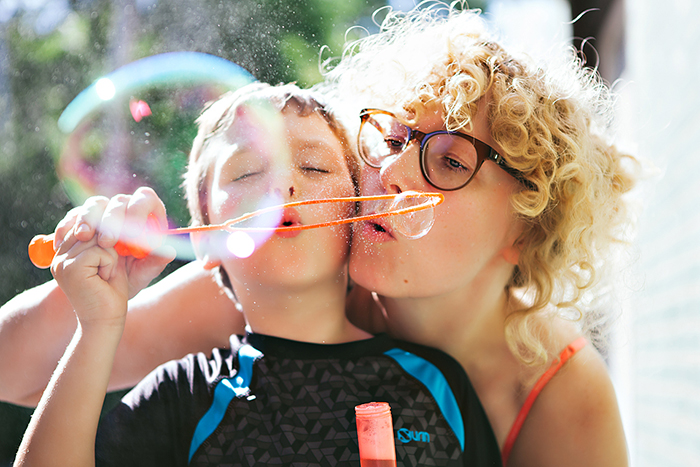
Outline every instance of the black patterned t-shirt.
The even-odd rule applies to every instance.
[[[198,354],[162,365],[124,397],[122,401],[100,424],[96,447],[97,465],[134,466],[242,466],[265,465],[292,466],[360,466],[354,407],[369,401],[388,402],[391,406],[398,466],[501,466],[500,454],[493,432],[480,403],[462,367],[444,352],[392,339],[385,335],[346,344],[311,344],[256,334],[249,334],[243,338],[232,336],[230,349],[216,349],[210,357]]]

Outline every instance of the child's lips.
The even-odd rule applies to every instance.
[[[301,230],[284,230],[287,228],[302,225],[299,212],[293,208],[285,208],[276,231],[275,232],[276,235],[282,238],[291,238],[295,237],[301,233]]]

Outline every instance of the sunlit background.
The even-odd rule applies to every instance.
[[[572,42],[620,95],[618,128],[621,145],[658,168],[632,195],[641,208],[632,250],[620,262],[618,307],[622,310],[611,346],[609,362],[621,403],[633,466],[700,466],[700,184],[697,180],[700,169],[700,91],[696,82],[700,72],[700,29],[694,26],[700,16],[700,3],[689,0],[657,2],[650,0],[493,0],[470,3],[483,9],[507,43],[530,51],[537,58],[561,52],[561,44]],[[319,50],[326,44],[325,58],[339,55],[349,27],[359,24],[373,31],[372,12],[385,3],[380,0],[218,0],[193,2],[182,0],[0,0],[0,300],[2,304],[18,293],[51,278],[49,273],[30,266],[26,246],[35,233],[51,232],[77,195],[61,186],[58,173],[67,136],[58,129],[57,120],[70,101],[101,76],[137,59],[164,52],[191,51],[208,53],[239,64],[259,80],[272,83],[296,81],[304,87],[320,81]],[[163,195],[174,224],[184,225],[188,218],[178,187],[188,143],[194,135],[190,115],[183,112],[167,123],[170,133],[161,139],[140,127],[139,141],[164,160],[139,166],[140,174]],[[3,403],[0,407],[0,467],[10,463],[30,412]],[[181,82],[179,106],[191,98],[194,108],[216,90]],[[98,125],[80,139],[83,154],[103,154]],[[390,1],[396,9],[412,8],[412,0]],[[148,111],[136,101],[132,118]],[[150,105],[160,105],[158,93],[149,94]]]

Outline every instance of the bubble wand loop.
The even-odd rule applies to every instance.
[[[216,224],[161,230],[157,229],[157,221],[149,215],[149,222],[152,232],[158,235],[174,235],[201,232],[226,230],[230,232],[259,232],[263,231],[288,232],[305,230],[371,220],[379,218],[404,215],[435,207],[444,201],[444,196],[439,193],[404,192],[398,195],[394,194],[306,200],[268,207],[248,213],[220,224]],[[287,226],[263,227],[236,227],[235,225],[257,216],[289,208],[327,203],[396,200],[399,195],[404,199],[426,199],[417,205],[399,208],[391,207],[391,210],[312,224]],[[29,244],[28,251],[30,259],[37,268],[49,268],[55,254],[54,247],[54,233],[47,235],[36,235]],[[148,255],[152,249],[142,245],[148,242],[140,241],[141,245],[127,244],[120,241],[114,247],[121,256],[133,256],[137,258],[142,258]]]

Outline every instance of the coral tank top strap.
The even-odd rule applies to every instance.
[[[541,376],[532,389],[520,410],[507,437],[502,450],[502,456],[503,466],[507,465],[508,460],[510,453],[524,423],[535,401],[540,393],[546,385],[565,363],[575,354],[589,342],[583,337],[579,337],[568,345],[560,354],[559,359],[553,363],[551,367]]]

